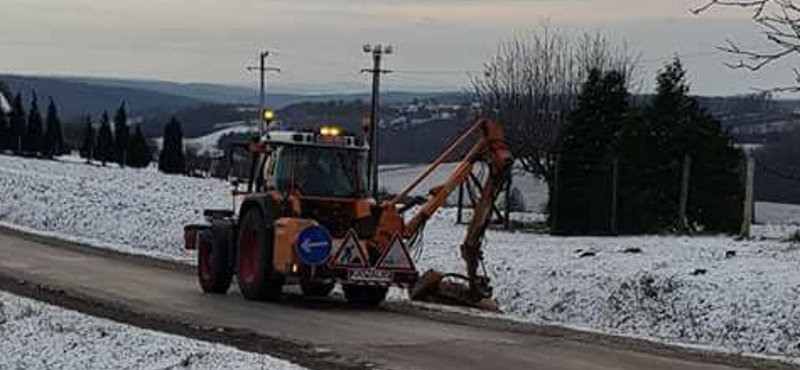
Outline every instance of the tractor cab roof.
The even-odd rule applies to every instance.
[[[307,146],[337,149],[364,150],[368,150],[369,146],[366,142],[363,137],[350,135],[340,135],[341,131],[337,128],[328,127],[324,127],[319,131],[269,131],[262,136],[261,141],[270,145],[284,145]]]

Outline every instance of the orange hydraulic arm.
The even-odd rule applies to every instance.
[[[479,294],[477,269],[482,258],[481,245],[491,214],[491,208],[500,192],[508,181],[513,160],[511,153],[504,139],[503,131],[500,125],[485,119],[480,119],[463,133],[444,151],[428,167],[424,172],[393,199],[382,206],[383,212],[376,236],[388,236],[391,232],[400,233],[405,239],[415,235],[425,223],[439,208],[445,204],[450,194],[469,178],[476,163],[481,162],[488,164],[489,174],[482,184],[480,198],[475,206],[474,213],[468,228],[466,237],[461,247],[461,256],[466,261],[471,293]],[[405,224],[397,213],[397,204],[404,199],[438,167],[443,163],[467,140],[479,132],[480,136],[445,182],[430,191],[430,197],[416,214]]]

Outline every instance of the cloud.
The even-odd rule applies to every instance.
[[[398,52],[386,61],[390,69],[477,70],[495,50],[498,41],[537,28],[543,20],[562,29],[622,29],[614,38],[628,38],[645,49],[644,57],[668,55],[678,52],[694,53],[713,48],[739,29],[751,24],[745,11],[716,11],[697,17],[688,11],[702,0],[306,0],[4,0],[0,16],[0,46],[4,47],[0,70],[15,72],[132,76],[187,81],[251,83],[253,76],[244,72],[242,67],[253,60],[257,50],[266,47],[277,50],[273,61],[285,69],[275,80],[284,85],[308,83],[359,84],[368,81],[357,72],[369,62],[359,50],[362,42],[387,42],[395,45]],[[388,87],[440,86],[464,87],[468,76],[451,74],[418,76],[395,74],[387,77]],[[718,92],[740,82],[733,78],[720,78],[720,64],[714,61],[698,61],[698,67],[711,70],[700,75],[716,76],[708,82]],[[732,26],[722,30],[712,27],[714,21],[727,22]],[[685,32],[688,23],[695,23],[690,33]]]

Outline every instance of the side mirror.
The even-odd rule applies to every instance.
[[[240,184],[240,182],[238,178],[234,177],[229,180],[230,184],[234,189],[238,189]]]

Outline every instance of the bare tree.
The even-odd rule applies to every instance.
[[[474,78],[472,82],[473,94],[481,104],[482,114],[492,117],[503,125],[513,153],[525,171],[544,179],[552,189],[555,173],[555,164],[561,136],[567,125],[568,113],[577,105],[577,98],[581,85],[587,78],[590,70],[597,69],[603,71],[616,70],[624,74],[630,82],[638,64],[638,56],[632,54],[626,44],[616,45],[600,33],[586,33],[573,37],[543,25],[537,32],[501,43],[495,56],[485,64],[483,74]]]
[[[701,6],[692,11],[696,14],[704,13],[715,7],[738,7],[751,11],[753,21],[760,27],[770,46],[761,50],[745,49],[728,39],[725,46],[719,47],[720,50],[733,54],[739,58],[735,63],[728,63],[728,67],[755,71],[759,70],[770,64],[793,54],[800,53],[800,2],[793,0],[709,0]],[[800,91],[800,86],[788,86],[773,89],[777,91]],[[794,71],[796,84],[800,84],[800,72],[795,67]]]

